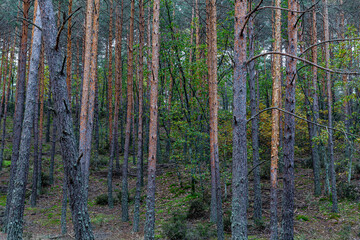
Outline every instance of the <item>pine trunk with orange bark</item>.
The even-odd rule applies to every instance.
[[[128,61],[127,84],[127,109],[125,141],[124,152],[124,162],[122,172],[123,173],[122,178],[122,197],[121,201],[122,213],[122,221],[129,221],[128,206],[128,165],[130,145],[132,113],[133,95],[133,54],[134,32],[134,20],[135,4],[135,0],[131,0],[131,10],[129,31],[128,52]]]
[[[270,179],[271,183],[270,202],[270,218],[271,240],[278,240],[278,227],[277,198],[277,187],[278,181],[277,177],[278,173],[279,149],[279,135],[280,113],[278,110],[273,110],[272,113],[271,155],[271,160]],[[280,107],[281,103],[281,55],[274,55],[272,65],[273,92],[272,97],[272,107]],[[274,21],[273,30],[274,40],[273,47],[274,51],[281,51],[281,10],[275,8],[274,13]],[[275,7],[279,9],[281,2],[280,0],[275,0]]]
[[[155,199],[156,185],[155,181],[156,175],[157,148],[157,144],[158,124],[157,125],[158,118],[158,84],[159,72],[160,38],[160,0],[154,0],[153,5],[153,20],[152,43],[152,57],[151,70],[150,93],[150,112],[149,135],[149,145],[148,168],[148,183],[147,187],[146,212],[146,218],[144,230],[144,240],[151,240],[155,239]]]

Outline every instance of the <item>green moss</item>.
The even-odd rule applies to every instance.
[[[0,206],[6,206],[6,195],[1,195],[0,198]]]
[[[310,220],[308,216],[304,215],[297,215],[296,218],[297,220],[308,221]]]
[[[330,213],[329,218],[329,219],[333,219],[337,220],[342,216],[340,214],[336,213]]]
[[[11,161],[6,161],[6,159],[3,163],[3,167],[5,168],[10,167],[11,163]]]

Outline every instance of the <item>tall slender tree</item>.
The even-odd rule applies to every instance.
[[[99,24],[100,4],[100,0],[88,0],[87,4],[86,25],[85,55],[83,84],[80,119],[80,127],[79,150],[81,158],[80,161],[83,174],[83,186],[85,191],[86,201],[87,201],[88,184],[91,150],[91,143],[93,126],[94,112],[95,93],[97,66],[98,32]]]
[[[312,144],[313,167],[314,175],[314,190],[315,196],[319,196],[321,194],[320,173],[320,161],[319,150],[319,146],[313,139]],[[318,83],[317,79],[318,75],[318,70],[316,66],[312,66],[312,83],[313,113],[313,121],[318,123],[319,117],[319,110],[318,87]],[[312,11],[312,27],[311,42],[314,46],[317,42],[317,26],[316,7],[314,7]],[[317,46],[312,47],[312,62],[317,65],[317,56],[318,58],[317,50]],[[316,125],[313,125],[313,136],[317,138],[319,130]],[[316,0],[311,0],[314,5],[316,4]]]
[[[69,98],[71,104],[72,100],[71,102],[71,97],[72,77],[72,37],[72,19],[71,14],[72,16],[72,10],[73,0],[69,0],[68,7],[68,15],[69,17],[67,21],[68,26],[67,31],[67,57],[66,74],[66,78],[68,90]]]
[[[8,240],[13,240],[22,239],[23,227],[23,215],[25,204],[25,198],[27,179],[29,167],[29,161],[31,138],[31,134],[34,118],[34,111],[38,89],[38,68],[40,59],[41,45],[41,37],[42,33],[40,29],[34,28],[32,43],[31,50],[32,48],[29,72],[29,77],[26,98],[26,104],[23,123],[23,127],[21,135],[21,139],[19,151],[19,157],[17,161],[16,174],[14,178],[14,185],[12,197],[9,208],[7,223]],[[40,27],[42,27],[42,23],[37,1],[35,1],[34,14],[36,16],[35,25]]]
[[[209,88],[210,129],[210,151],[212,194],[213,196],[215,194],[215,206],[218,239],[223,239],[224,237],[223,226],[221,190],[220,176],[218,136],[218,109],[219,107],[217,87],[217,31],[216,0],[206,0],[208,20],[207,25],[208,30],[207,34],[208,42],[208,55],[207,62],[208,66]],[[212,211],[214,211],[214,204],[212,200]]]
[[[244,31],[247,12],[247,0],[243,1],[237,0],[235,3],[235,21],[234,60],[235,60],[233,93],[234,98],[233,103],[234,108],[233,111],[233,161],[232,172],[233,176],[232,183],[232,226],[232,239],[234,240],[247,239],[247,206],[248,202],[247,155],[246,122],[246,75],[247,43],[247,34],[245,29]]]
[[[134,210],[134,218],[133,231],[138,233],[139,229],[140,207],[141,190],[141,186],[143,154],[143,83],[144,79],[143,72],[143,56],[144,38],[145,24],[144,13],[145,15],[144,8],[144,4],[143,0],[139,0],[139,50],[138,81],[139,103],[138,110],[139,108],[138,121],[138,139],[137,143],[138,147],[137,152],[137,173],[136,190]]]
[[[294,177],[294,156],[295,134],[295,115],[285,114],[284,137],[284,174],[283,176],[284,182],[282,218],[282,239],[294,239],[294,198],[295,192]],[[295,114],[296,93],[295,95],[296,85],[297,61],[295,58],[287,58],[287,66],[285,107],[285,111]],[[288,7],[289,10],[288,15],[288,54],[296,56],[298,44],[297,15],[298,5],[296,0],[288,0]]]
[[[128,206],[128,163],[130,146],[131,124],[132,117],[133,91],[133,54],[134,32],[134,24],[135,4],[135,0],[131,0],[130,21],[129,31],[128,52],[128,61],[127,84],[127,104],[126,131],[124,151],[124,159],[122,181],[122,199],[121,203],[122,209],[122,221],[129,221]]]
[[[45,51],[49,68],[51,83],[51,91],[52,89],[55,105],[56,121],[58,125],[60,138],[61,150],[66,178],[66,183],[69,193],[69,205],[71,210],[75,235],[76,239],[92,240],[94,237],[87,208],[87,196],[83,187],[82,174],[82,170],[80,162],[82,156],[78,154],[73,126],[73,122],[71,113],[69,109],[69,102],[67,90],[66,77],[63,71],[63,61],[61,49],[57,47],[57,31],[52,2],[51,0],[39,0],[39,4],[41,11],[41,18],[43,25],[42,30],[45,42]]]
[[[330,167],[331,184],[332,204],[332,212],[338,212],[337,194],[336,183],[336,176],[334,160],[333,132],[332,128],[333,124],[332,115],[332,106],[333,102],[332,95],[332,89],[331,74],[328,70],[326,73],[327,99],[328,117],[328,147]],[[324,33],[324,41],[328,41],[325,43],[325,67],[329,69],[330,63],[330,50],[329,39],[330,41],[329,32],[329,28],[328,5],[328,0],[322,0],[323,6],[323,11]]]
[[[273,110],[272,113],[271,153],[271,171],[270,175],[271,187],[270,199],[271,197],[270,208],[270,216],[271,240],[275,240],[278,239],[278,234],[277,203],[277,177],[279,154],[279,130],[280,112],[277,110]],[[274,55],[272,65],[273,90],[272,103],[273,107],[280,107],[281,101],[281,55]],[[274,51],[281,51],[281,9],[275,9],[273,14],[274,16],[273,30],[274,40],[273,47]],[[275,8],[279,8],[281,5],[281,0],[275,0],[274,4]]]
[[[144,240],[151,240],[155,239],[155,197],[156,187],[155,180],[156,176],[157,144],[157,138],[158,130],[157,132],[158,110],[158,88],[159,66],[160,37],[160,0],[154,0],[153,5],[153,20],[152,43],[152,58],[151,71],[150,94],[150,112],[149,135],[149,145],[148,168],[148,178],[146,207],[146,220],[144,230]]]
[[[259,120],[256,116],[251,123],[252,145],[253,158],[254,176],[254,208],[253,219],[258,222],[262,219],[262,206],[261,193],[260,178],[259,155]],[[256,91],[256,78],[255,61],[253,61],[248,64],[249,70],[249,79],[250,97],[250,101],[251,115],[254,116],[258,113],[258,107],[257,100],[259,96]],[[254,21],[254,16],[251,16],[248,25],[249,57],[250,59],[254,56],[255,50],[255,44]],[[249,12],[251,9],[251,3],[249,3]]]
[[[13,146],[11,160],[11,164],[10,177],[8,191],[6,200],[5,221],[5,226],[7,225],[6,222],[8,218],[9,209],[12,198],[14,184],[14,180],[17,169],[17,162],[19,154],[19,150],[21,137],[22,125],[24,113],[25,97],[26,66],[27,52],[28,32],[28,28],[29,24],[27,20],[29,13],[30,6],[31,0],[24,0],[22,14],[23,12],[23,18],[21,34],[20,45],[18,57],[17,77],[16,90],[16,100],[14,117],[13,132]]]

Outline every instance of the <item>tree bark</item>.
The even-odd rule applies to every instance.
[[[284,141],[284,172],[283,176],[284,182],[283,200],[282,221],[282,239],[286,240],[294,238],[294,196],[295,192],[294,179],[294,156],[295,134],[295,118],[293,115],[285,114]],[[285,110],[294,114],[295,113],[296,93],[295,95],[296,86],[297,60],[293,58],[287,58],[287,69],[285,106]],[[297,35],[298,33],[296,25],[297,19],[297,13],[293,12],[288,12],[288,53],[292,55],[297,55],[297,46],[298,42]],[[297,9],[297,0],[288,0],[288,9],[296,11]]]
[[[72,100],[71,102],[72,96],[71,97],[72,80],[72,74],[71,76],[72,70],[72,45],[71,32],[72,18],[71,16],[72,12],[72,8],[73,0],[69,0],[68,7],[68,14],[69,18],[67,21],[68,25],[67,34],[67,58],[66,73],[66,77],[67,87],[70,103],[71,104]]]
[[[215,205],[213,202],[212,210],[216,212],[217,233],[218,239],[224,239],[223,225],[222,200],[221,198],[222,194],[221,190],[220,173],[219,161],[218,140],[218,106],[217,75],[217,33],[216,0],[207,0],[206,3],[207,7],[208,23],[208,64],[209,86],[209,97],[210,119],[210,150],[211,174],[212,189],[212,194],[215,194]],[[185,96],[187,98],[186,90],[186,86],[184,84]]]
[[[271,168],[270,179],[271,183],[270,200],[270,225],[271,233],[270,240],[278,240],[278,221],[277,204],[278,201],[277,196],[277,181],[279,153],[279,130],[280,112],[274,109],[272,113],[271,156]],[[274,55],[273,57],[272,70],[273,86],[272,105],[275,107],[279,107],[281,103],[281,55]],[[274,51],[281,51],[281,11],[277,9],[273,11],[274,17],[273,30],[274,40],[273,47]],[[281,4],[281,0],[275,0],[275,7],[278,8]]]
[[[122,77],[122,72],[121,63],[122,59],[121,55],[122,39],[122,24],[123,20],[120,14],[119,8],[116,8],[116,36],[115,63],[116,67],[115,78],[115,103],[114,116],[113,123],[114,121],[113,134],[111,140],[111,144],[109,164],[108,177],[108,204],[111,209],[113,207],[112,188],[112,183],[113,161],[116,154],[118,138],[118,124],[120,104],[120,97]],[[124,1],[122,0],[121,3],[121,11],[123,11],[123,7]]]
[[[86,195],[83,186],[81,167],[79,163],[82,156],[78,154],[75,137],[73,130],[73,123],[71,113],[69,109],[69,101],[67,91],[66,77],[62,70],[62,54],[59,49],[56,48],[56,40],[57,30],[55,22],[53,7],[51,0],[39,0],[39,3],[41,11],[41,17],[43,25],[43,32],[46,46],[45,50],[50,71],[51,87],[53,93],[55,104],[55,113],[59,129],[60,141],[65,172],[66,176],[67,186],[69,193],[70,201],[70,205],[74,227],[75,239],[90,240],[94,239],[93,233],[87,208]]]
[[[10,93],[11,80],[13,75],[12,72],[13,66],[14,54],[16,42],[16,36],[14,33],[14,40],[10,53],[10,58],[9,63],[10,65],[8,73],[9,74],[4,77],[4,84],[7,83],[7,87],[6,92],[4,107],[3,120],[3,125],[1,141],[0,158],[0,171],[2,170],[3,162],[3,155],[5,147],[6,131],[6,126],[7,114],[8,104]],[[17,33],[17,27],[14,32]],[[3,92],[3,95],[5,95],[5,92]]]
[[[337,194],[336,183],[336,175],[334,161],[334,150],[333,141],[332,118],[332,91],[331,74],[327,70],[326,75],[327,89],[328,111],[328,147],[330,167],[331,184],[332,204],[332,212],[338,212]],[[324,30],[324,37],[325,37],[324,41],[328,41],[330,39],[329,34],[329,30],[328,7],[328,0],[322,0],[323,6]],[[330,49],[329,42],[325,42],[325,67],[329,69],[330,63]]]
[[[143,157],[143,83],[144,79],[143,72],[143,57],[144,37],[145,25],[144,14],[145,16],[144,8],[144,4],[143,0],[139,0],[139,63],[138,67],[139,71],[138,77],[139,99],[139,104],[138,127],[138,139],[137,143],[138,147],[137,152],[137,174],[136,189],[134,209],[134,218],[133,231],[138,233],[139,229],[140,214],[141,186],[142,171]]]
[[[232,183],[232,228],[232,240],[244,240],[248,238],[247,227],[247,215],[248,193],[248,181],[247,176],[248,172],[247,165],[247,150],[246,127],[246,74],[246,64],[245,64],[247,57],[246,51],[247,47],[247,36],[246,31],[241,32],[246,20],[247,8],[247,1],[241,1],[237,0],[235,4],[235,23],[234,58],[235,62],[233,92],[234,99],[233,100],[233,161],[232,172],[233,176]]]
[[[160,35],[160,0],[154,0],[153,5],[153,21],[152,44],[152,58],[151,71],[150,94],[150,112],[149,135],[149,145],[148,168],[147,203],[146,220],[144,230],[144,240],[155,240],[155,198],[156,186],[155,182],[156,174],[157,140],[157,136],[158,106],[158,87],[159,67]]]
[[[80,160],[82,170],[83,184],[86,197],[84,201],[87,202],[89,174],[91,151],[91,144],[93,125],[94,114],[96,82],[97,64],[98,34],[100,7],[100,0],[88,0],[86,20],[87,24],[86,26],[85,55],[84,72],[82,96],[81,106],[80,121],[79,153],[84,156]]]
[[[124,151],[124,162],[122,172],[123,170],[122,181],[122,197],[121,201],[122,215],[122,221],[129,221],[128,204],[128,181],[127,177],[128,173],[128,164],[130,145],[130,141],[132,113],[133,91],[133,60],[134,26],[134,20],[135,4],[135,0],[131,0],[131,11],[129,31],[128,52],[128,61],[127,84],[127,104],[126,127],[126,131]]]
[[[109,140],[110,144],[112,142],[113,132],[113,105],[112,101],[113,97],[113,85],[112,81],[113,73],[112,54],[113,36],[113,23],[112,25],[113,19],[113,0],[110,0],[110,4],[109,2],[110,7],[109,34],[109,44],[108,48],[109,58],[109,64],[108,85],[108,101],[109,121]]]
[[[6,222],[7,222],[10,204],[12,200],[12,197],[14,185],[14,180],[17,169],[17,161],[19,156],[19,152],[21,136],[23,119],[24,115],[25,97],[26,66],[27,51],[28,31],[28,26],[29,24],[27,20],[30,6],[30,0],[23,0],[23,18],[21,34],[20,46],[18,58],[17,78],[16,89],[16,100],[14,117],[13,132],[13,139],[12,143],[13,147],[12,151],[10,177],[6,203],[7,206],[5,212],[5,226],[7,226]]]
[[[315,196],[319,196],[321,194],[320,173],[320,165],[319,146],[316,142],[312,141],[312,151],[313,161],[314,183],[314,190]],[[314,116],[313,121],[318,123],[319,117],[319,111],[318,88],[318,81],[317,83],[318,70],[316,66],[312,66],[312,87],[313,95],[312,93],[313,101],[313,110]],[[313,45],[317,43],[317,27],[316,8],[314,8],[312,12],[312,30],[311,41]],[[312,62],[317,64],[317,56],[318,58],[317,50],[317,46],[312,47]],[[319,130],[317,126],[313,124],[313,133],[314,137],[318,137]],[[317,0],[312,0],[312,3],[315,4]]]
[[[38,90],[38,68],[40,59],[41,45],[41,32],[38,28],[34,28],[33,39],[31,48],[32,50],[29,71],[29,76],[26,97],[26,104],[23,123],[19,153],[19,157],[16,164],[16,173],[14,179],[14,185],[12,197],[9,208],[7,223],[7,231],[8,235],[7,239],[10,240],[22,239],[23,227],[23,215],[25,204],[25,196],[28,172],[29,168],[29,160],[31,140],[31,134],[34,118],[34,110],[36,103],[36,98]],[[35,24],[38,26],[42,26],[39,9],[36,1],[35,3],[34,12],[36,16]]]
[[[262,220],[262,203],[261,194],[260,177],[259,154],[259,118],[257,117],[252,120],[251,124],[253,163],[253,167],[255,167],[253,172],[254,178],[254,208],[253,219],[258,222]],[[249,80],[250,96],[250,100],[251,116],[255,116],[258,112],[257,99],[260,96],[256,94],[256,78],[255,61],[252,61],[249,65]],[[249,56],[250,60],[254,55],[255,51],[254,18],[255,17],[251,17],[248,24],[249,40]],[[249,12],[251,9],[251,2],[249,5]]]

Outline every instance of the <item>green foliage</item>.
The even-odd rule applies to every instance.
[[[108,205],[108,194],[100,194],[102,195],[98,195],[95,199],[95,204],[98,205],[104,206]],[[116,204],[120,201],[116,198],[113,199],[114,203],[115,204]],[[121,197],[121,194],[120,195]]]
[[[212,224],[208,223],[198,224],[194,226],[190,226],[186,221],[187,216],[178,213],[174,213],[171,219],[163,225],[163,231],[168,240],[195,240],[210,239],[216,236],[216,231]]]
[[[308,216],[304,215],[297,215],[296,218],[298,220],[305,221],[309,221],[310,220]]]
[[[6,168],[11,166],[11,161],[6,161],[6,159],[3,163],[3,167]]]
[[[6,194],[2,195],[0,195],[0,206],[4,206],[5,208],[6,204]]]
[[[166,237],[170,240],[175,240],[186,239],[187,226],[185,221],[186,217],[185,215],[177,214],[175,213],[170,221],[164,224],[163,226],[163,230]]]
[[[216,237],[216,231],[212,224],[208,223],[203,223],[205,224],[199,224],[194,227],[196,228],[193,228],[193,227],[189,229],[186,235],[186,239],[189,240],[196,240],[211,239]]]
[[[204,201],[200,200],[201,199],[197,199],[191,202],[190,201],[190,205],[187,216],[188,219],[198,219],[203,217],[206,216],[206,207],[207,207]]]
[[[338,185],[337,189],[339,198],[341,199],[345,199],[355,201],[353,200],[358,200],[360,196],[359,190],[356,185],[346,182],[340,182]]]
[[[49,175],[43,172],[41,172],[41,184],[42,188],[50,187],[51,186],[50,179]]]

